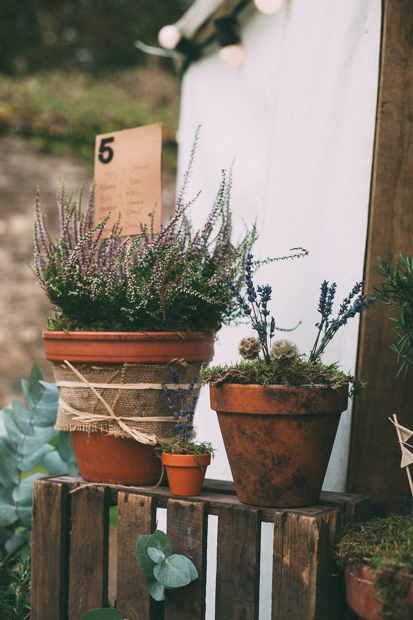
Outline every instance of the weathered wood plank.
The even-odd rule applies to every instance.
[[[135,555],[136,546],[139,536],[151,534],[156,530],[156,498],[124,492],[120,492],[118,497],[117,561],[117,606],[129,620],[163,620],[163,604],[155,601],[151,598],[146,588],[146,579],[138,566]]]
[[[383,24],[380,78],[369,221],[364,279],[368,290],[381,279],[371,267],[378,257],[391,259],[401,251],[408,255],[412,250],[413,224],[413,36],[413,3],[409,0],[383,0]],[[347,489],[352,492],[372,496],[385,497],[389,511],[403,511],[410,507],[411,499],[405,472],[400,469],[400,451],[396,434],[387,417],[396,412],[400,423],[410,428],[413,424],[413,380],[396,378],[397,366],[389,347],[396,337],[392,330],[389,310],[378,304],[362,314],[356,375],[368,383],[363,397],[354,401],[349,468]]]
[[[340,513],[339,509],[329,511],[322,517],[312,517],[291,513],[276,513],[274,520],[273,590],[272,597],[272,619],[277,620],[327,620],[339,620],[339,611],[334,596],[336,584],[332,578],[333,570],[330,554],[331,546],[336,532]]]
[[[176,499],[169,499],[167,506],[167,532],[174,553],[185,555],[194,563],[198,571],[198,578],[183,589],[168,592],[169,601],[165,606],[165,620],[204,620],[205,616],[206,582],[207,525],[207,507],[205,503],[185,501]]]
[[[260,510],[248,508],[235,507],[222,509],[219,513],[218,520],[218,535],[216,589],[216,611],[215,620],[258,620],[260,555],[261,525]]]
[[[32,521],[32,555],[31,564],[32,568],[31,595],[31,620],[44,620],[49,617],[58,620],[67,620],[68,614],[68,574],[69,542],[69,508],[68,485],[59,485],[43,480],[36,480],[34,484]]]
[[[108,546],[109,524],[109,488],[101,486],[87,486],[73,491],[71,497],[71,512],[72,530],[70,546],[69,612],[69,620],[79,620],[83,613],[91,609],[107,607],[108,603]]]

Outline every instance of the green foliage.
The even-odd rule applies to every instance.
[[[171,545],[166,534],[160,530],[156,530],[153,535],[141,535],[138,540],[136,550],[136,557],[139,567],[146,577],[146,582],[147,588],[151,596],[157,601],[167,600],[166,589],[175,589],[187,585],[198,577],[198,573],[193,563],[187,558],[181,555],[173,554]]]
[[[0,411],[0,419],[3,428],[0,429],[0,546],[12,559],[19,555],[24,559],[29,554],[33,485],[36,479],[42,477],[41,473],[26,474],[42,464],[51,475],[70,473],[77,476],[78,469],[69,441],[69,433],[59,432],[53,428],[56,421],[59,397],[57,387],[53,384],[43,381],[41,373],[37,366],[33,366],[29,382],[22,379],[22,389],[26,407],[15,397],[11,404]]]
[[[211,367],[201,370],[201,377],[204,384],[215,382],[218,386],[227,383],[239,384],[272,385],[298,386],[303,385],[325,385],[333,389],[337,389],[347,383],[353,384],[350,390],[350,397],[361,393],[365,384],[351,375],[343,373],[339,368],[337,362],[327,366],[319,362],[309,362],[299,359],[290,364],[285,364],[272,362],[268,365],[265,360],[259,358],[252,361],[241,361],[232,366],[220,366]]]
[[[29,620],[30,616],[30,556],[26,557],[24,561],[19,560],[13,560],[10,555],[0,551],[0,616],[2,620]]]
[[[390,515],[386,518],[376,518],[362,524],[349,524],[342,529],[334,554],[338,565],[342,568],[355,568],[361,565],[366,565],[375,572],[374,583],[377,589],[378,600],[383,604],[382,618],[390,620],[406,620],[410,619],[407,597],[413,578],[413,516]]]
[[[157,122],[163,122],[164,167],[174,172],[176,165],[176,137],[179,109],[179,82],[170,75],[153,66],[98,77],[82,72],[56,72],[33,75],[16,79],[0,75],[0,132],[29,136],[36,147],[57,154],[62,154],[70,151],[87,160],[91,164],[93,160],[96,135],[140,126]]]
[[[385,278],[384,281],[373,286],[373,292],[378,302],[390,307],[396,315],[389,318],[394,324],[394,330],[399,338],[397,343],[391,345],[391,350],[397,354],[397,361],[400,365],[397,376],[404,370],[404,377],[413,362],[413,255],[405,256],[401,252],[399,256],[395,256],[392,261],[379,258],[379,265],[373,265],[374,270]]]
[[[183,441],[180,439],[175,439],[171,441],[163,442],[158,449],[161,452],[172,454],[184,454],[201,455],[210,453],[213,457],[215,451],[210,442]]]

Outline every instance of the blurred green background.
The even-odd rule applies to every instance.
[[[164,122],[164,165],[174,171],[176,156],[176,133],[179,109],[179,75],[171,59],[144,55],[133,43],[137,40],[157,46],[157,34],[161,27],[176,21],[191,4],[191,0],[1,0],[0,5],[0,135],[20,135],[29,137],[36,147],[55,153],[73,152],[91,162],[93,157],[95,135],[160,121]]]

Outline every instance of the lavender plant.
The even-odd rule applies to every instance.
[[[172,429],[178,433],[177,439],[162,444],[161,449],[163,452],[187,454],[200,454],[209,452],[214,453],[210,443],[197,443],[191,440],[194,428],[193,423],[195,412],[195,408],[198,396],[192,393],[198,380],[198,376],[193,378],[186,389],[181,386],[179,374],[172,366],[169,371],[171,380],[175,385],[175,388],[171,391],[164,381],[162,384],[162,392],[167,401],[169,409],[177,423]]]
[[[374,301],[373,297],[368,299],[366,294],[361,294],[361,292],[364,281],[355,284],[348,297],[343,300],[336,318],[331,318],[333,307],[333,303],[337,286],[335,282],[329,287],[329,281],[324,281],[321,286],[321,293],[319,302],[318,311],[321,315],[321,321],[316,324],[318,331],[317,337],[309,357],[309,362],[314,362],[320,359],[326,347],[341,326],[346,325],[349,319],[366,310]],[[321,342],[319,342],[321,336]]]
[[[141,226],[141,233],[134,238],[123,239],[120,219],[113,224],[109,237],[103,239],[103,232],[109,224],[110,216],[93,227],[94,210],[93,187],[89,194],[86,209],[82,211],[82,191],[76,200],[66,199],[63,185],[58,196],[60,239],[54,244],[47,229],[44,212],[40,207],[38,195],[36,200],[34,238],[34,274],[54,306],[55,315],[49,322],[48,328],[52,330],[159,331],[203,330],[212,332],[242,314],[232,303],[231,295],[223,281],[223,275],[228,272],[232,280],[240,284],[243,277],[243,262],[257,236],[254,226],[236,246],[231,242],[232,220],[230,207],[231,175],[223,171],[221,184],[211,211],[202,229],[193,232],[188,212],[195,199],[185,204],[184,196],[195,152],[194,145],[188,170],[172,216],[167,224],[156,231],[153,226]]]

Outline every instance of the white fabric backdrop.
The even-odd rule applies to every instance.
[[[247,59],[241,69],[226,68],[220,61],[217,50],[191,66],[184,77],[179,135],[179,181],[186,167],[196,127],[202,125],[200,141],[187,198],[193,197],[201,188],[202,194],[191,213],[196,226],[203,224],[218,189],[222,168],[229,168],[234,158],[232,204],[236,239],[243,231],[243,221],[250,227],[256,217],[260,236],[253,253],[258,258],[286,255],[291,247],[302,246],[310,251],[309,257],[289,262],[276,263],[261,269],[255,276],[256,283],[273,285],[273,297],[270,308],[279,327],[292,327],[301,319],[302,325],[287,337],[296,342],[301,352],[309,353],[316,335],[317,310],[320,283],[325,279],[338,284],[336,311],[341,300],[362,277],[365,246],[376,106],[381,16],[381,0],[291,0],[278,14],[267,16],[248,8],[241,31]],[[197,439],[210,441],[219,449],[207,477],[232,479],[215,414],[210,410],[208,389],[203,389],[196,416]],[[348,456],[350,412],[343,414],[324,486],[327,490],[344,491]],[[354,371],[359,319],[353,319],[332,341],[323,359],[328,363],[339,360],[344,371]],[[213,364],[238,360],[237,345],[242,336],[253,334],[249,327],[240,326],[221,329]]]

